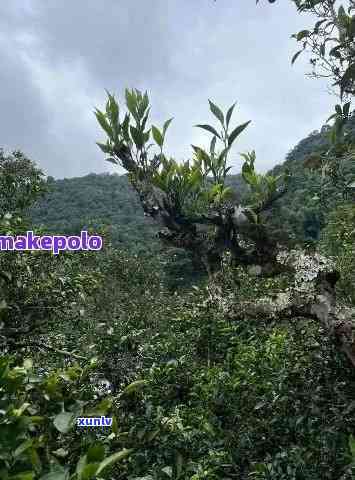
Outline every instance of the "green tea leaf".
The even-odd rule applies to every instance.
[[[172,121],[173,119],[173,117],[169,119],[164,123],[163,128],[163,135],[165,138],[165,134],[167,130],[167,129]]]
[[[164,138],[162,134],[158,128],[154,126],[152,126],[152,134],[155,141],[159,147],[161,147],[163,146]]]
[[[141,149],[144,143],[144,140],[142,132],[140,131],[135,127],[131,125],[130,128],[130,132],[133,140],[138,149]]]
[[[355,437],[352,435],[350,435],[348,441],[349,447],[353,460],[354,462],[355,460]]]
[[[103,470],[109,466],[113,465],[113,464],[126,458],[133,452],[133,449],[124,449],[111,455],[101,462],[98,469],[97,470],[96,475],[100,474]]]
[[[235,107],[236,103],[235,103],[228,109],[226,117],[226,122],[227,128],[228,128],[232,114]]]
[[[348,103],[344,104],[343,109],[343,115],[346,117],[348,117],[350,108],[350,102],[346,102]]]
[[[210,109],[211,111],[216,117],[220,122],[223,126],[224,124],[224,117],[223,113],[219,107],[210,100],[209,101]]]
[[[210,146],[210,152],[212,156],[213,156],[215,152],[216,140],[216,136],[214,136],[211,141]]]
[[[113,137],[113,133],[112,129],[109,124],[104,113],[103,113],[97,109],[96,110],[95,112],[94,112],[97,119],[97,120],[102,128],[111,139]]]
[[[139,390],[147,384],[147,381],[145,380],[137,380],[128,385],[124,390],[123,393],[128,394],[129,394],[138,390]]]
[[[309,36],[310,35],[310,31],[308,30],[303,30],[299,32],[298,32],[296,37],[297,41],[300,41],[305,38]]]
[[[113,157],[109,157],[105,159],[107,161],[114,164],[118,164],[118,161]]]
[[[76,469],[76,473],[80,479],[81,474],[87,463],[87,457],[88,456],[84,455],[83,456],[82,455],[77,463]]]
[[[97,469],[98,471],[99,463],[97,462],[93,463],[89,463],[85,465],[81,472],[79,479],[82,480],[91,480],[96,477]]]
[[[40,478],[39,480],[69,480],[69,474],[68,470],[60,465],[56,464],[57,465],[53,465],[50,472]]]
[[[111,148],[108,144],[104,144],[99,142],[96,142],[96,143],[99,147],[104,153],[109,153],[111,152]]]
[[[19,456],[29,448],[31,447],[33,443],[32,439],[28,439],[20,444],[15,450],[13,453],[14,458],[18,457]]]
[[[294,54],[291,61],[291,65],[293,65],[299,56],[303,51],[303,50],[304,49],[300,50]]]
[[[119,107],[113,95],[111,95],[106,89],[106,92],[109,98],[107,104],[106,109],[106,113],[107,115],[111,120],[113,124],[117,124],[119,116]]]
[[[126,104],[128,109],[133,116],[136,117],[136,112],[137,100],[135,95],[133,91],[131,92],[127,89],[125,90],[125,94]]]
[[[91,463],[94,462],[101,462],[103,459],[105,455],[105,449],[104,445],[97,443],[95,443],[89,447],[87,454],[87,461]]]
[[[221,140],[221,136],[218,133],[215,128],[207,124],[199,124],[194,126],[205,130],[211,133],[216,137],[220,138]]]
[[[73,426],[74,422],[74,416],[72,413],[68,412],[61,412],[61,413],[57,415],[54,419],[53,423],[59,432],[64,433],[68,433]]]
[[[231,146],[235,140],[244,130],[250,123],[252,121],[247,121],[249,122],[244,123],[235,128],[229,136],[228,139],[228,146],[231,147]]]
[[[9,478],[9,480],[34,480],[36,475],[36,473],[27,471],[28,472],[22,472],[10,477],[6,477],[6,480]],[[44,479],[47,480],[65,480],[61,478],[55,478],[57,479],[52,478],[50,479]],[[43,480],[44,476],[43,478],[42,476],[40,480]]]

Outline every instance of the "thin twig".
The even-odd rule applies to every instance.
[[[72,357],[78,359],[85,360],[89,360],[85,357],[65,350],[58,349],[50,345],[39,342],[34,341],[30,341],[23,344],[16,343],[18,344],[15,345],[19,347],[34,346],[40,348],[41,348],[52,351],[61,355]]]

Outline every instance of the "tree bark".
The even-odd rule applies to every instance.
[[[336,302],[336,286],[339,276],[332,261],[318,254],[309,255],[300,250],[293,250],[289,252],[279,252],[277,259],[281,266],[293,273],[293,284],[284,292],[269,295],[251,302],[234,303],[232,298],[227,301],[215,289],[214,296],[214,302],[219,302],[224,314],[235,320],[237,319],[243,321],[248,318],[279,319],[302,317],[318,321],[329,335],[346,355],[355,369],[355,308]]]

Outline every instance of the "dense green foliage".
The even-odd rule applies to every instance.
[[[31,480],[35,478],[63,480],[69,479],[69,463],[76,465],[76,470],[70,478],[77,480],[93,478],[95,472],[99,473],[126,457],[130,452],[124,449],[107,457],[112,437],[107,434],[96,435],[92,433],[82,435],[72,431],[77,416],[88,415],[103,415],[112,410],[112,401],[108,398],[98,403],[93,387],[89,380],[89,374],[96,364],[93,360],[83,369],[77,365],[66,368],[38,374],[38,369],[34,370],[32,362],[29,358],[24,360],[23,365],[14,365],[13,359],[3,356],[0,361],[0,402],[2,415],[0,421],[0,437],[1,451],[0,474],[2,479]],[[112,429],[117,431],[116,421]],[[45,472],[50,468],[50,474]]]
[[[62,252],[57,257],[46,251],[0,251],[0,480],[248,480],[352,480],[355,476],[355,364],[334,331],[338,328],[354,348],[354,332],[344,313],[354,316],[355,296],[354,118],[349,103],[336,106],[332,126],[313,133],[290,151],[285,162],[263,176],[254,170],[255,152],[245,153],[241,176],[228,176],[227,159],[230,147],[249,121],[229,130],[234,104],[225,115],[212,101],[209,108],[219,122],[220,131],[205,123],[197,126],[213,134],[209,152],[195,146],[193,162],[181,165],[161,153],[169,123],[146,130],[148,97],[135,90],[126,90],[126,102],[135,124],[129,124],[128,113],[120,124],[118,106],[110,94],[106,112],[96,111],[97,119],[109,137],[107,143],[99,145],[113,163],[122,162],[134,187],[147,179],[165,194],[163,208],[176,221],[175,230],[197,212],[202,223],[213,210],[224,220],[232,201],[246,204],[245,218],[259,234],[265,223],[278,244],[295,245],[332,257],[337,268],[315,276],[317,298],[326,299],[308,309],[265,310],[261,306],[274,306],[280,298],[293,307],[303,307],[309,292],[301,289],[301,305],[286,302],[294,293],[294,270],[285,268],[264,276],[257,264],[235,266],[230,260],[231,251],[223,252],[218,271],[207,277],[183,249],[162,249],[155,236],[156,227],[142,215],[149,207],[140,203],[126,176],[92,174],[82,178],[59,180],[47,177],[19,151],[7,154],[0,150],[0,235],[19,235],[31,229],[38,233],[76,234],[84,228],[104,236],[104,248],[99,252]],[[338,13],[345,31],[336,50],[345,64],[337,79],[343,93],[351,94],[353,86],[352,60],[347,39],[352,38],[354,19],[340,9]],[[113,419],[110,428],[84,428],[76,425],[76,418],[107,416]],[[332,0],[296,0],[299,10],[323,14],[324,5],[332,6]],[[335,324],[320,323],[316,309],[323,305],[330,323],[337,312],[326,305],[337,300],[340,314]],[[314,38],[317,46],[326,32],[308,31],[296,39]],[[159,150],[149,164],[147,152],[150,134]],[[299,281],[314,274],[310,254]],[[288,191],[277,197],[280,179],[287,179]],[[223,147],[216,150],[217,138]]]
[[[348,199],[354,198],[354,190],[349,189],[344,199],[344,190],[332,184],[327,185],[328,180],[324,171],[311,168],[319,159],[320,154],[329,151],[331,143],[329,136],[331,130],[328,125],[324,125],[320,131],[314,131],[306,138],[300,141],[288,154],[284,163],[273,168],[273,173],[277,174],[286,169],[291,173],[288,189],[283,199],[277,202],[272,208],[270,220],[277,230],[279,235],[297,243],[319,241],[321,230],[327,222],[327,217],[335,207]],[[352,157],[345,160],[341,166],[349,185],[355,181],[355,162]],[[346,124],[349,139],[352,143],[355,138],[354,129],[355,119],[353,115]]]
[[[32,215],[34,223],[38,225],[42,224],[46,226],[47,231],[65,234],[74,234],[89,226],[96,228],[100,226],[109,226],[112,239],[117,246],[124,246],[133,250],[137,249],[156,248],[155,235],[156,228],[151,220],[143,216],[143,211],[135,194],[128,182],[126,176],[103,174],[91,174],[84,177],[56,180],[50,177],[46,180],[49,191],[48,195],[33,208]]]
[[[316,322],[298,318],[270,323],[259,317],[244,323],[225,315],[211,297],[211,289],[218,285],[224,298],[233,298],[233,302],[254,301],[266,292],[277,292],[287,284],[287,278],[256,279],[242,269],[232,270],[228,267],[209,285],[192,288],[178,295],[170,295],[168,282],[158,257],[143,251],[138,254],[113,248],[106,232],[105,249],[99,253],[74,252],[55,257],[46,252],[26,253],[1,252],[2,285],[1,314],[4,354],[0,370],[1,446],[0,472],[6,480],[82,480],[94,478],[151,479],[179,478],[194,479],[244,478],[281,479],[352,478],[351,467],[355,452],[354,370]],[[339,291],[351,298],[353,246],[353,204],[337,207],[322,234],[322,248],[338,258],[342,279]],[[75,418],[82,415],[111,415],[114,425],[105,431],[88,429],[85,433],[75,426]],[[28,226],[20,217],[10,216],[8,211],[2,222],[3,232],[21,232]],[[93,176],[106,181],[121,179],[114,176]]]
[[[84,177],[59,180],[53,180],[50,176],[47,182],[48,193],[31,211],[33,221],[35,225],[45,225],[48,232],[68,234],[77,232],[90,225],[94,228],[105,225],[109,228],[113,244],[136,251],[150,249],[159,250],[160,246],[156,239],[157,226],[148,218],[143,215],[143,211],[136,194],[128,182],[127,176],[103,174],[97,175],[91,174]],[[270,220],[280,238],[285,240],[300,243],[319,239],[321,229],[325,223],[325,209],[320,207],[318,195],[322,179],[320,173],[304,168],[304,162],[313,155],[325,150],[329,145],[328,134],[330,127],[325,124],[320,132],[316,131],[298,143],[288,154],[284,163],[273,168],[272,173],[276,175],[288,171],[291,175],[287,192],[284,197],[275,203],[270,212]],[[248,190],[240,174],[227,176],[226,184],[232,187],[238,199],[246,197]],[[333,210],[334,202],[343,201],[336,189],[332,196],[327,197],[327,211]],[[352,117],[348,124],[349,131],[354,138],[354,120]],[[355,161],[348,162],[348,167],[355,177]]]
[[[313,15],[316,21],[313,26],[304,29],[293,35],[299,44],[301,48],[292,58],[292,64],[304,50],[311,54],[310,63],[312,67],[312,76],[318,78],[322,76],[330,79],[332,87],[336,87],[341,97],[345,95],[352,97],[355,92],[355,71],[354,56],[355,18],[354,14],[355,4],[353,0],[340,4],[335,0],[292,0],[299,12]]]
[[[342,295],[349,301],[355,302],[355,210],[354,203],[349,204],[344,204],[335,209],[330,216],[326,227],[322,233],[322,237],[319,249],[329,256],[335,256],[338,270],[341,272],[341,278],[338,286]]]
[[[241,478],[280,479],[351,478],[350,469],[354,420],[353,394],[355,383],[354,372],[316,323],[295,318],[291,323],[265,323],[261,317],[252,322],[241,323],[223,315],[204,288],[195,289],[183,296],[172,296],[166,292],[150,258],[126,256],[123,252],[106,251],[100,268],[104,279],[101,285],[96,284],[95,301],[87,309],[82,321],[67,320],[52,326],[50,338],[57,348],[75,350],[98,359],[91,362],[79,360],[85,366],[83,371],[72,358],[71,367],[64,367],[62,357],[30,349],[35,362],[25,361],[25,368],[7,369],[8,360],[3,360],[1,408],[7,413],[1,419],[12,434],[1,436],[3,471],[20,480],[38,478],[50,468],[55,479],[66,479],[69,471],[73,479],[93,478],[105,455],[121,452],[120,462],[107,469],[116,478],[190,478],[194,479]],[[225,298],[240,282],[239,301],[256,299],[266,288],[277,291],[282,285],[277,281],[257,281],[242,272],[226,272],[220,280]],[[89,431],[86,435],[74,428],[74,418],[86,413],[114,415],[118,424],[107,432]],[[112,395],[98,404],[103,392],[95,402],[95,378],[109,379]],[[112,478],[103,471],[99,478]],[[45,360],[47,369],[38,368]],[[13,476],[28,471],[27,476]]]

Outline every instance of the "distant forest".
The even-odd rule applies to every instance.
[[[86,228],[108,227],[113,244],[138,252],[161,249],[160,245],[156,238],[157,226],[149,217],[145,216],[137,195],[130,185],[126,175],[110,174],[91,174],[81,177],[56,180],[51,177],[47,178],[48,193],[30,211],[35,226],[45,225],[48,232],[59,234],[75,234]],[[286,156],[285,162],[273,168],[270,173],[276,175],[289,171],[291,175],[287,193],[281,200],[275,202],[269,214],[269,220],[273,226],[277,235],[291,243],[311,242],[319,239],[321,229],[326,224],[324,216],[327,209],[320,208],[317,194],[322,181],[320,172],[304,168],[305,162],[318,152],[323,150],[329,142],[327,135],[330,127],[326,125],[319,131],[314,131],[296,145]],[[232,186],[238,200],[247,198],[248,187],[243,180],[241,174],[227,176],[227,184]],[[348,129],[352,132],[355,140],[355,115],[348,122]],[[327,197],[327,202],[333,209],[337,194],[335,190],[333,195]],[[349,162],[348,167],[349,171],[355,172],[354,162]]]

